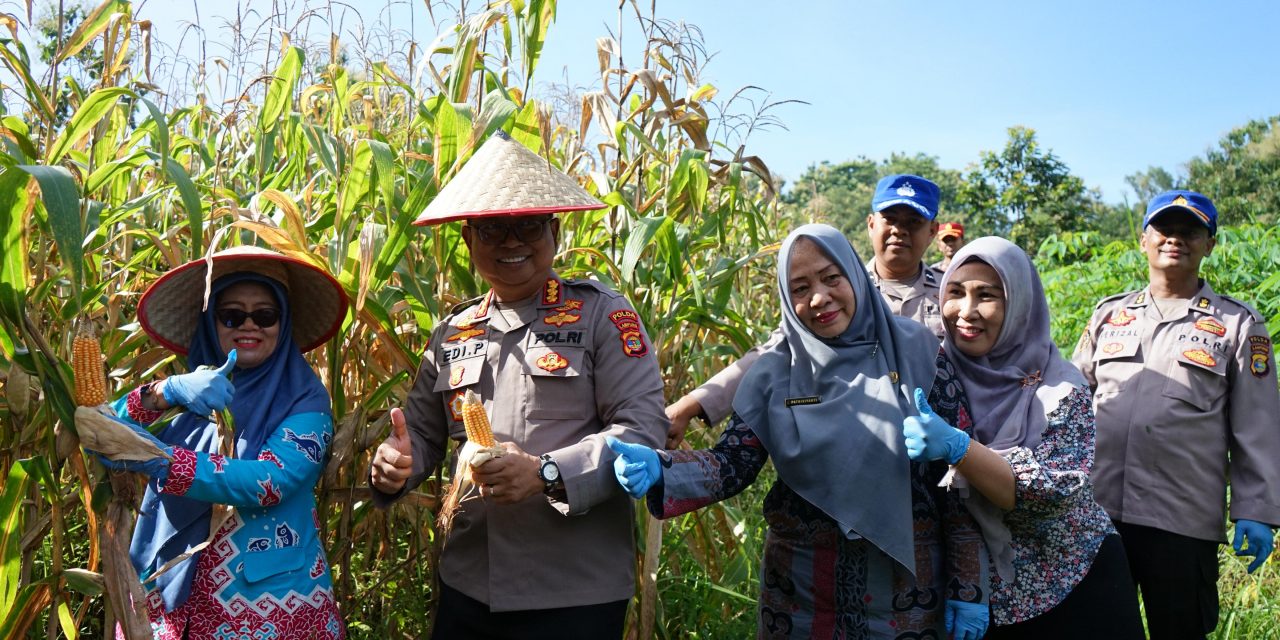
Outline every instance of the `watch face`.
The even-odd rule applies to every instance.
[[[545,461],[541,468],[542,475],[545,482],[555,482],[558,480],[560,475],[558,467],[553,461]]]

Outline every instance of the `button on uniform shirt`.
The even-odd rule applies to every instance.
[[[940,274],[922,264],[919,276],[909,283],[903,284],[879,278],[875,273],[874,260],[865,265],[871,280],[889,306],[892,314],[918,321],[927,327],[941,340],[945,333],[939,306],[939,286]],[[772,346],[783,337],[781,331],[775,330],[763,345],[755,347],[690,393],[699,403],[707,420],[712,424],[717,424],[731,414],[733,397],[742,379],[763,350]]]
[[[605,436],[660,448],[668,425],[658,364],[636,311],[622,296],[593,281],[572,281],[551,277],[536,298],[510,306],[499,306],[490,295],[459,307],[436,327],[403,410],[413,445],[413,474],[400,494],[420,484],[443,460],[448,439],[465,440],[461,408],[463,394],[470,388],[481,396],[497,442],[512,441],[530,455],[550,454],[559,467],[566,494],[554,498],[539,494],[513,505],[498,505],[479,498],[462,501],[441,558],[440,578],[451,587],[500,611],[554,608],[606,603],[631,598],[634,588],[633,503],[616,482]],[[375,492],[375,499],[384,505],[397,497]]]
[[[1114,519],[1207,540],[1225,542],[1226,488],[1231,485],[1230,520],[1251,519],[1277,526],[1280,522],[1280,404],[1271,341],[1261,316],[1245,303],[1215,293],[1206,282],[1190,301],[1164,317],[1147,290],[1129,292],[1102,300],[1076,347],[1073,359],[1093,388],[1096,417],[1096,460],[1092,475],[1097,500]]]

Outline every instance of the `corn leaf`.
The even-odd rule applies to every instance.
[[[84,278],[84,257],[81,246],[85,234],[80,219],[80,196],[78,186],[68,169],[58,166],[19,165],[18,168],[36,178],[40,188],[41,196],[60,255],[68,267],[78,294]]]
[[[102,118],[119,103],[120,98],[127,96],[137,96],[130,89],[119,87],[108,87],[93,92],[87,97],[71,117],[66,127],[51,147],[46,155],[46,164],[53,165],[60,163],[66,153],[92,132]]]

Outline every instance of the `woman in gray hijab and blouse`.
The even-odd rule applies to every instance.
[[[618,482],[635,497],[647,496],[647,508],[658,518],[670,518],[731,497],[750,485],[770,457],[779,476],[763,502],[768,527],[761,569],[758,638],[945,638],[977,640],[988,623],[985,559],[980,533],[955,496],[936,488],[946,466],[910,463],[900,430],[904,416],[914,412],[910,390],[923,385],[949,418],[959,406],[959,385],[944,386],[937,340],[922,324],[892,316],[873,286],[850,243],[838,230],[826,225],[803,225],[788,236],[778,254],[778,283],[784,340],[765,351],[736,392],[733,417],[713,449],[661,451],[612,440]]]
[[[947,461],[955,472],[953,484],[966,499],[966,505],[982,527],[995,569],[990,602],[993,625],[987,638],[1144,638],[1136,596],[1121,541],[1105,511],[1095,502],[1089,476],[1094,457],[1094,420],[1090,389],[1080,372],[1062,357],[1051,339],[1049,313],[1040,278],[1024,250],[1002,238],[984,237],[959,250],[941,280],[941,304],[946,334],[943,345],[969,404],[958,422],[934,414],[922,397],[916,398],[920,415],[903,421],[907,447],[913,459]]]

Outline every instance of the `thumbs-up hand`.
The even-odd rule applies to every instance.
[[[165,379],[161,389],[166,402],[172,405],[182,405],[189,411],[201,416],[208,416],[229,406],[234,393],[234,386],[229,379],[230,373],[234,370],[237,358],[237,351],[233,349],[228,355],[227,361],[218,368],[201,367],[191,373],[172,376]]]
[[[920,416],[907,416],[903,422],[903,431],[909,459],[927,461],[944,459],[950,464],[955,464],[963,458],[968,449],[970,440],[967,434],[953,427],[934,413],[928,402],[925,392],[920,388],[914,390],[914,400]]]
[[[646,495],[653,486],[662,484],[663,476],[658,456],[655,450],[647,446],[623,442],[612,436],[606,436],[606,443],[617,456],[614,461],[615,476],[619,484],[634,498],[640,498]]]
[[[371,466],[371,483],[374,488],[384,493],[395,493],[401,490],[412,471],[413,462],[412,445],[403,413],[400,408],[392,408],[390,412],[392,432],[376,450]]]

